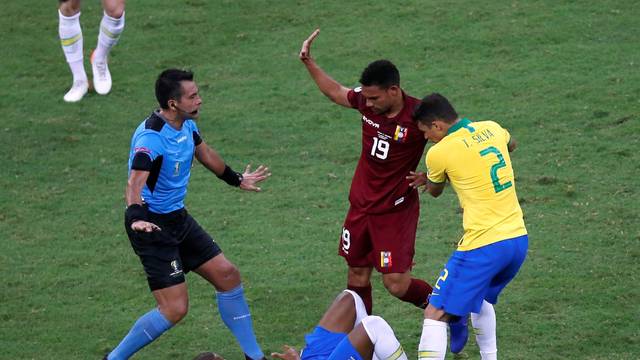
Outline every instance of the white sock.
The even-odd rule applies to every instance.
[[[117,43],[125,25],[125,15],[124,12],[120,18],[113,18],[104,13],[100,25],[97,47],[94,53],[94,61],[101,62],[105,62],[109,53],[111,48]]]
[[[392,329],[385,320],[378,316],[367,316],[362,320],[362,324],[369,337],[369,338],[374,346],[374,358],[376,357],[382,360],[407,360],[407,357],[401,345],[397,339]]]
[[[83,38],[79,20],[80,16],[80,12],[70,17],[65,17],[59,10],[59,36],[63,50],[73,76],[74,82],[79,80],[83,81],[87,81],[87,77],[83,63]]]
[[[476,341],[479,348],[482,360],[497,360],[496,322],[496,318],[494,309],[492,304],[491,304],[484,300],[479,314],[471,313],[471,318],[475,334],[476,334]]]
[[[427,359],[435,359],[444,360],[447,347],[447,333],[448,323],[440,321],[425,319],[423,324],[423,328],[418,351],[418,360]]]

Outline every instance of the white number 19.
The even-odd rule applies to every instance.
[[[374,141],[372,147],[371,152],[371,156],[374,156],[380,159],[386,159],[388,155],[389,148],[389,144],[387,141],[374,137],[373,140]]]

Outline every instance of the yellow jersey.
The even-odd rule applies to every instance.
[[[434,183],[443,183],[448,179],[457,194],[463,213],[463,222],[464,234],[458,245],[458,251],[468,251],[503,240],[527,234],[522,213],[516,193],[514,175],[508,149],[510,133],[494,121],[471,122],[467,119],[461,119],[452,126],[445,137],[429,149],[426,156],[426,162],[429,180]]]

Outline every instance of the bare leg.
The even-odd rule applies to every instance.
[[[413,304],[418,307],[424,309],[427,304],[427,300],[432,291],[432,287],[423,280],[412,277],[410,271],[402,273],[393,273],[383,274],[383,282],[388,291],[400,300]]]
[[[188,292],[186,283],[182,283],[170,287],[153,291],[152,293],[156,300],[160,311],[165,317],[168,320],[173,324],[177,323],[185,317],[188,311]]]
[[[348,333],[353,329],[356,316],[356,312],[354,300],[350,293],[342,292],[325,312],[318,325],[329,331],[339,333]]]
[[[65,16],[70,17],[76,15],[79,11],[80,13],[81,5],[81,1],[79,0],[64,0],[59,2],[59,9],[61,13]]]
[[[125,8],[125,0],[102,0],[103,9],[108,16],[115,18],[120,18],[124,12]]]
[[[356,349],[363,359],[371,359],[374,351],[374,346],[364,328],[362,324],[359,324],[349,333],[348,338],[352,345]]]
[[[408,272],[402,273],[392,273],[382,274],[383,284],[390,294],[398,298],[403,297],[406,293],[411,283],[411,273],[407,271]]]
[[[372,271],[372,267],[349,267],[348,276],[348,285],[353,286],[364,287],[370,285],[370,279]]]
[[[241,282],[240,274],[236,266],[232,263],[221,253],[194,270],[195,272],[204,278],[210,283],[219,291],[229,291],[239,286]]]

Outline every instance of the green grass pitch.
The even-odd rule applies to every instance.
[[[312,49],[317,62],[340,83],[355,86],[362,68],[372,60],[388,57],[400,68],[403,89],[417,97],[437,90],[450,98],[461,114],[476,120],[494,119],[508,128],[520,144],[513,157],[517,186],[531,239],[529,257],[517,279],[506,289],[497,307],[499,356],[503,359],[637,359],[640,355],[640,154],[640,30],[638,1],[398,1],[138,0],[126,5],[126,28],[109,61],[115,85],[108,97],[91,93],[77,105],[61,101],[72,80],[57,39],[57,1],[7,1],[0,16],[2,51],[0,59],[0,270],[0,359],[99,359],[120,341],[137,317],[153,307],[141,266],[132,251],[122,227],[129,139],[136,125],[154,109],[153,82],[161,70],[171,66],[194,70],[204,102],[199,126],[205,139],[236,169],[248,163],[269,165],[274,173],[259,195],[232,189],[199,166],[194,168],[186,206],[241,270],[258,337],[267,354],[285,343],[299,347],[335,294],[346,285],[346,266],[336,253],[351,177],[360,152],[360,127],[357,113],[332,104],[321,95],[296,57],[301,43],[316,26],[322,30]],[[242,359],[239,349],[219,318],[211,288],[195,275],[188,276],[191,310],[185,321],[138,354],[135,359],[189,359],[201,351],[217,351],[231,360]],[[414,274],[433,283],[462,231],[454,193],[449,188],[439,200],[423,197]],[[375,312],[388,319],[411,359],[415,357],[421,329],[421,311],[388,296],[378,276],[374,276]],[[99,1],[84,1],[82,17],[87,72],[89,50],[95,46],[101,11]],[[474,338],[464,350],[469,359],[479,359]]]

